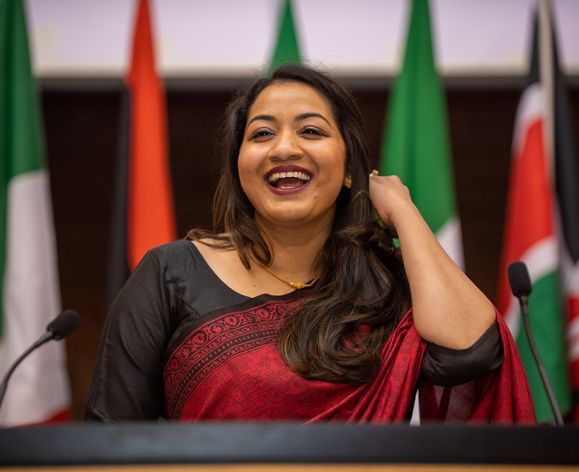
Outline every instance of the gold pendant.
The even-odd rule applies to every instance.
[[[290,285],[294,288],[298,290],[305,288],[309,285],[308,284],[300,282],[289,282]]]

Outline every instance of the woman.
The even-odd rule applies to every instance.
[[[153,250],[143,260],[115,301],[108,317],[87,410],[87,418],[104,421],[165,418],[186,419],[405,421],[410,416],[415,392],[420,386],[423,419],[534,421],[527,384],[511,340],[492,305],[447,256],[412,203],[409,193],[397,177],[382,177],[369,172],[360,114],[351,95],[327,76],[303,66],[283,66],[269,78],[260,79],[229,106],[225,131],[225,159],[214,205],[213,231],[192,230],[188,238]],[[400,249],[393,248],[392,235],[399,237]],[[384,225],[375,222],[374,210]]]

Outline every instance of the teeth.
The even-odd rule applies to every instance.
[[[276,183],[279,179],[290,178],[296,178],[303,181],[308,181],[312,178],[310,175],[303,172],[295,171],[290,172],[280,172],[271,174],[267,179],[269,183]]]

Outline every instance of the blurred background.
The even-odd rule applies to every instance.
[[[105,294],[115,163],[118,153],[123,82],[129,63],[136,1],[130,0],[25,0],[33,68],[40,88],[48,168],[50,173],[63,307],[77,309],[83,318],[81,330],[67,340],[67,359],[71,383],[73,418],[81,420],[106,307]],[[466,274],[492,299],[496,299],[509,170],[516,109],[528,69],[532,28],[533,0],[434,0],[430,1],[435,58],[445,87],[458,212],[461,220]],[[183,237],[189,228],[210,224],[212,194],[218,173],[218,131],[225,107],[235,91],[267,68],[276,39],[281,2],[272,0],[152,0],[150,4],[159,73],[164,82],[167,102],[169,153],[178,237]],[[380,151],[390,91],[404,52],[409,2],[405,0],[293,0],[293,12],[303,60],[333,74],[353,91],[363,112],[372,158],[376,166]],[[571,116],[579,117],[579,3],[575,0],[554,0],[553,9],[562,67],[569,83]],[[579,121],[572,121],[573,135],[579,135]]]

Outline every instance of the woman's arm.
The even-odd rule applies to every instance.
[[[440,245],[412,201],[408,190],[396,176],[370,176],[370,198],[380,218],[395,229],[400,241],[400,247],[411,291],[414,322],[419,333],[425,340],[450,349],[465,349],[474,344],[492,324],[495,318],[495,311],[493,305],[453,262]]]
[[[167,285],[163,279],[164,267],[158,248],[149,252],[142,260],[118,295],[112,306],[106,319],[85,414],[86,420],[108,422],[146,420],[156,420],[163,415],[164,406],[162,372],[162,359],[170,334],[170,308]]]

